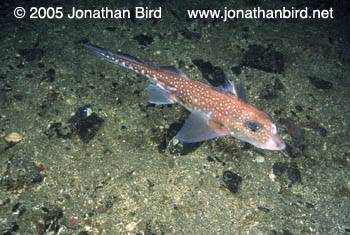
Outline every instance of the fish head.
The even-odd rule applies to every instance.
[[[243,101],[240,110],[239,108],[239,113],[234,115],[234,121],[229,124],[227,129],[231,135],[241,140],[249,143],[257,147],[262,149],[273,150],[283,150],[286,146],[284,141],[281,138],[278,133],[276,125],[270,119],[267,114],[244,102]]]

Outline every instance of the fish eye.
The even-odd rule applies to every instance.
[[[261,127],[258,123],[254,122],[247,121],[249,122],[245,122],[245,126],[249,129],[254,132],[258,131],[262,128]]]

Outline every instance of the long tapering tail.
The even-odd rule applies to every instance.
[[[81,43],[81,45],[93,54],[107,61],[112,63],[117,64],[124,67],[129,68],[126,64],[125,62],[130,62],[141,65],[145,65],[142,61],[138,60],[138,59],[126,54],[120,53],[113,53],[103,48],[85,43]]]

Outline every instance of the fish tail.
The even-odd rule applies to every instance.
[[[130,69],[126,64],[125,62],[138,64],[144,66],[145,64],[141,61],[129,55],[121,53],[113,53],[103,48],[93,45],[85,43],[81,43],[81,45],[93,54],[109,62],[120,65],[120,66],[125,67]]]

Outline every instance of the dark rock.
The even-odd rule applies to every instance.
[[[43,216],[44,225],[43,223],[44,229],[44,230],[46,233],[51,232],[55,232],[56,234],[59,230],[62,218],[63,218],[63,213],[62,209],[49,210],[49,209],[43,214],[42,218]]]
[[[59,138],[68,139],[72,138],[73,130],[71,126],[69,125],[64,127],[63,128],[62,123],[54,123],[52,124],[51,124],[49,129],[44,132],[45,134],[49,139],[53,137],[55,134],[56,132],[56,136]]]
[[[12,90],[12,86],[8,85],[10,84],[5,83],[4,87],[0,90],[7,92],[13,91]]]
[[[301,175],[299,169],[297,167],[296,163],[292,163],[290,167],[287,169],[288,179],[291,181],[291,185],[301,183]]]
[[[82,107],[78,108],[73,117],[71,117],[68,121],[68,123],[72,123],[75,124],[82,120],[87,118],[92,110],[92,106],[89,104],[87,104]]]
[[[181,34],[185,39],[191,40],[196,39],[194,40],[199,40],[201,38],[201,34],[200,33],[192,32],[188,30],[183,30],[182,29]]]
[[[100,128],[104,122],[105,121],[96,114],[97,113],[93,113],[83,121],[79,122],[77,126],[76,126],[78,130],[78,133],[80,137],[84,143],[88,143],[97,133]]]
[[[277,176],[281,176],[285,171],[287,168],[287,164],[280,162],[278,162],[274,164],[272,168],[273,172],[273,174]]]
[[[116,30],[117,28],[113,26],[107,26],[105,29],[108,31],[112,32]]]
[[[147,178],[148,186],[152,188],[153,187],[156,185],[148,179]]]
[[[23,215],[26,211],[26,206],[25,208],[24,206],[20,208],[19,211],[18,215],[19,217]]]
[[[43,212],[48,213],[49,211],[49,209],[45,207],[43,207],[41,208]]]
[[[55,132],[54,133],[54,129],[53,131],[50,127],[48,130],[44,131],[44,134],[50,139],[53,137]]]
[[[258,209],[266,213],[269,213],[270,211],[270,209],[263,207],[259,207],[261,206],[257,207]]]
[[[21,203],[19,202],[15,204],[12,208],[12,212],[18,214],[19,217],[23,215],[26,211],[26,207]]]
[[[215,162],[215,158],[214,160],[211,156],[208,156],[207,159],[209,162]]]
[[[87,144],[97,133],[100,128],[104,122],[105,121],[101,118],[95,113],[90,113],[92,112],[91,107],[92,109],[92,106],[88,104],[80,108],[76,111],[75,115],[68,120],[68,124],[69,123],[73,124],[77,131],[80,138],[83,142]]]
[[[283,173],[286,172],[286,174],[290,182],[291,183],[287,186],[290,187],[295,184],[301,183],[301,175],[296,163],[294,162],[290,164],[286,163],[278,162],[274,164],[272,168],[273,170],[273,174],[280,178],[283,178]]]
[[[202,60],[198,59],[200,60],[192,60],[193,64],[196,65],[201,72],[204,78],[213,86],[217,87],[223,85],[226,77],[223,71],[220,67],[216,66],[214,66],[209,62],[208,61],[206,62]]]
[[[85,231],[81,231],[77,234],[80,235],[88,235],[90,233],[88,231],[84,230]]]
[[[23,69],[24,68],[24,64],[22,63],[18,64],[16,67],[19,69]]]
[[[12,221],[12,224],[11,231],[16,232],[19,230],[19,226],[15,220],[13,223]]]
[[[21,205],[21,203],[19,202],[15,204],[12,208],[12,212],[16,212]]]
[[[296,105],[295,108],[298,112],[302,112],[303,110],[302,106],[298,105]]]
[[[223,174],[223,180],[225,184],[229,191],[233,193],[237,193],[238,192],[238,188],[242,181],[242,178],[238,175],[234,173],[231,171],[224,171]]]
[[[263,99],[267,100],[271,100],[279,98],[278,97],[278,96],[275,90],[270,86],[267,87],[261,91],[260,97]]]
[[[314,208],[314,205],[310,203],[306,202],[306,208],[310,209]]]
[[[283,229],[282,231],[282,235],[293,235],[289,230]]]
[[[241,67],[239,66],[235,66],[231,67],[231,70],[233,74],[237,76],[241,74]]]
[[[46,74],[49,76],[55,76],[56,72],[53,68],[50,68],[47,72],[46,70]]]
[[[159,143],[158,148],[158,152],[160,153],[164,153],[167,147],[167,143],[168,145],[167,140],[166,138],[162,138],[164,139]]]
[[[135,35],[134,39],[137,40],[138,43],[143,46],[146,46],[152,43],[153,42],[153,38],[145,35],[144,34],[141,34],[136,36]]]
[[[70,127],[72,126],[67,126],[63,127],[57,128],[55,130],[57,134],[57,137],[60,138],[67,139],[71,139],[73,132],[72,128]]]
[[[309,76],[308,78],[310,82],[315,88],[324,90],[329,89],[331,89],[333,86],[334,85],[330,82],[317,77],[315,77]]]
[[[245,142],[244,141],[243,145],[244,146],[240,149],[244,151],[252,149],[254,147],[250,144]]]
[[[248,50],[246,53],[242,62],[242,65],[245,66],[258,69],[267,72],[271,72],[281,74],[284,72],[284,59],[283,54],[277,51],[276,51],[271,47],[265,48],[259,45],[250,45]]]
[[[274,80],[274,86],[273,84],[274,88],[274,89],[279,90],[283,90],[284,89],[284,85],[283,84],[280,80],[280,78],[279,80],[278,78]]]
[[[52,82],[55,80],[55,76],[56,72],[53,68],[51,68],[47,71],[46,72],[47,76],[46,80],[51,83]]]
[[[23,49],[19,50],[19,53],[27,62],[40,61],[44,54],[44,51],[42,49],[36,48],[32,48],[34,49]]]

